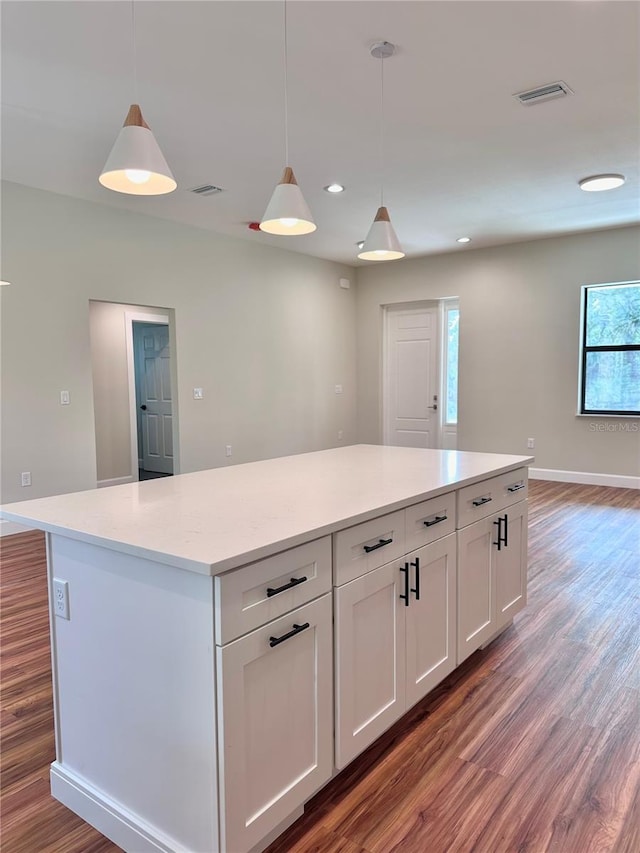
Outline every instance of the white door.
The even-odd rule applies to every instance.
[[[388,308],[386,312],[385,377],[384,402],[384,442],[390,445],[426,448],[439,448],[438,380],[439,358],[438,310],[436,306],[404,309]]]
[[[456,534],[453,533],[407,555],[410,566],[410,604],[406,611],[406,657],[407,707],[412,707],[456,667]]]
[[[406,707],[405,696],[405,607],[400,598],[405,588],[404,574],[399,569],[405,564],[396,561],[385,565],[335,589],[334,610],[336,649],[336,691],[335,764],[341,770],[404,713]]]
[[[524,608],[526,600],[527,560],[527,501],[522,501],[505,509],[502,518],[507,520],[502,522],[502,538],[501,549],[494,554],[496,572],[496,630],[509,623],[515,614]]]
[[[231,853],[246,853],[285,819],[331,777],[333,762],[332,616],[331,592],[217,650],[218,686],[218,732],[221,812],[221,850]]]
[[[169,325],[134,323],[134,337],[140,385],[138,397],[141,414],[142,459],[144,471],[173,474],[173,441],[169,329]]]

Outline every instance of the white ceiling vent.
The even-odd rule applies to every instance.
[[[562,81],[552,83],[513,95],[522,105],[531,105],[573,94],[573,90]]]
[[[222,188],[212,185],[207,184],[190,189],[189,191],[195,194],[202,196],[208,196],[217,194],[223,192]]]

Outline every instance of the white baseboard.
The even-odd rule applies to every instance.
[[[100,488],[113,486],[123,484],[134,482],[137,482],[137,479],[130,475],[122,477],[97,481],[97,487]]]
[[[555,469],[529,468],[529,478],[533,479],[595,485],[635,489],[640,489],[640,477],[634,476],[611,474],[593,473],[574,471],[566,471]]]
[[[27,532],[34,529],[6,519],[0,519],[0,538],[5,536]]]
[[[147,825],[138,816],[127,812],[118,804],[112,801],[105,795],[71,772],[55,762],[51,765],[50,773],[51,795],[62,803],[121,848],[138,853],[174,853],[179,850],[183,853],[188,853],[175,840],[164,836],[155,829]]]

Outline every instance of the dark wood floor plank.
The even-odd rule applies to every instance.
[[[638,624],[640,581],[640,495],[638,491],[535,481],[530,483],[529,542],[529,604],[511,627],[484,651],[477,652],[309,802],[304,816],[268,849],[268,853],[640,853],[640,672]],[[44,537],[35,532],[0,539],[1,724],[2,734],[2,851],[8,853],[118,853],[118,848],[49,796],[48,773],[54,750]]]

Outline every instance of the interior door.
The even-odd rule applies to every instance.
[[[384,401],[385,443],[391,445],[425,448],[439,447],[438,386],[439,353],[438,344],[438,308],[434,307],[392,308],[387,309],[385,384]]]
[[[134,340],[138,373],[138,400],[140,415],[140,429],[143,467],[146,471],[173,474],[172,409],[170,370],[170,359],[169,326],[161,324],[134,323]]]

